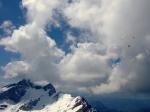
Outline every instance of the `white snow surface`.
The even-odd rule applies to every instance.
[[[22,104],[23,103],[19,103],[15,105],[9,105],[9,107],[5,110],[0,111],[1,112],[76,112],[75,110],[79,109],[77,108],[73,110],[72,109],[68,109],[68,105],[70,104],[74,105],[71,103],[73,101],[74,97],[73,97],[69,94],[60,94],[58,100],[52,103],[45,106],[45,108],[37,110],[27,111],[18,110],[18,109]]]

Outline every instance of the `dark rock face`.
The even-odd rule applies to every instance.
[[[26,89],[30,87],[30,81],[26,80],[23,80],[19,82],[18,83],[5,86],[7,89],[8,87],[8,90],[1,93],[0,94],[0,100],[10,100],[16,103],[18,103],[21,99],[21,97],[25,95],[26,91]]]
[[[43,87],[43,88],[46,92],[48,89],[49,93],[48,91],[50,97],[53,93],[56,93],[56,91],[52,84],[49,84]]]
[[[18,103],[25,94],[26,94],[27,90],[27,89],[31,88],[38,89],[42,89],[46,91],[48,91],[49,95],[50,96],[55,93],[56,93],[56,91],[54,87],[50,84],[46,85],[47,86],[42,86],[33,84],[30,80],[22,79],[24,80],[19,81],[18,83],[12,84],[5,86],[5,88],[9,88],[5,91],[0,93],[0,101],[3,100],[10,100],[14,102],[14,103]]]
[[[1,105],[0,106],[0,110],[5,110],[3,109],[7,108],[7,105],[3,104]]]
[[[40,101],[40,98],[33,100],[31,100],[27,103],[26,103],[19,108],[21,110],[28,111],[33,109],[33,107],[37,105],[38,101]]]

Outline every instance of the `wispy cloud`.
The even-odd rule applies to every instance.
[[[14,29],[16,28],[10,20],[7,20],[3,22],[0,26],[0,30],[2,30],[3,34],[6,35],[11,35]]]

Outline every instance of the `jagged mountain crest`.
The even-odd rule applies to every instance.
[[[29,80],[28,79],[24,79],[16,83],[7,85],[3,87],[0,93],[0,112],[1,112],[2,109],[2,112],[43,112],[47,111],[54,112],[96,112],[96,109],[92,108],[84,98],[79,96],[77,97],[72,97],[72,96],[68,94],[64,94],[60,92],[56,92],[55,88],[54,87],[51,83],[44,85],[40,85],[33,83]]]
[[[24,79],[22,80],[17,83],[4,86],[5,89],[6,87],[6,91],[2,91],[2,93],[0,93],[0,100],[10,100],[14,102],[14,103],[18,103],[21,99],[26,93],[28,89],[32,88],[33,89],[38,89],[36,90],[41,89],[42,89],[46,91],[49,90],[49,95],[51,95],[55,93],[56,93],[56,91],[54,87],[50,83],[44,86],[38,85],[37,85],[33,83],[29,80],[28,79]]]

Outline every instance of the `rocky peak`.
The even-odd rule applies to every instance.
[[[95,109],[90,106],[92,105],[89,105],[87,101],[82,97],[80,96],[78,96],[74,98],[70,104],[68,104],[67,109],[63,112],[96,112],[96,110]]]
[[[94,108],[93,109],[84,98],[79,96],[75,97],[72,97],[71,95],[59,92],[57,94],[56,91],[52,84],[43,85],[39,85],[34,83],[29,80],[25,79],[22,80],[16,83],[4,86],[4,87],[0,93],[0,111],[3,110],[3,112],[31,112],[35,110],[37,110],[37,112],[49,111],[52,112],[97,112]],[[8,102],[11,101],[13,101],[12,102]]]
[[[4,86],[5,90],[4,88],[5,91],[1,91],[0,94],[0,100],[10,100],[16,103],[18,103],[21,99],[26,93],[29,88],[38,89],[36,90],[41,89],[42,89],[46,91],[48,91],[49,95],[50,96],[55,93],[56,93],[56,91],[54,87],[50,84],[44,86],[38,85],[37,85],[33,83],[29,80],[25,79],[22,80],[14,84],[12,84]]]

